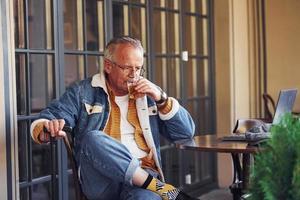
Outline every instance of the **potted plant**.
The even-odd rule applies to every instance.
[[[257,200],[300,200],[300,118],[292,116],[291,114],[286,114],[278,125],[274,125],[271,129],[271,139],[263,146],[263,150],[255,156],[255,163],[250,176],[250,199]]]

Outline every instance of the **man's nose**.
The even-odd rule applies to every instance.
[[[129,72],[130,77],[135,77],[137,75],[137,71],[138,71],[134,66],[132,69],[131,67],[130,74]]]

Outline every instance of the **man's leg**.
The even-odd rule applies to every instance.
[[[92,131],[87,133],[86,133],[81,142],[81,148],[79,153],[80,177],[82,184],[82,188],[84,192],[89,199],[115,199],[110,196],[112,195],[119,195],[121,182],[132,186],[132,180],[133,174],[139,166],[139,160],[133,158],[128,150],[124,145],[100,131]]]
[[[87,133],[82,140],[80,155],[80,165],[82,173],[82,179],[83,189],[88,198],[91,192],[95,196],[99,195],[102,197],[103,190],[109,185],[123,183],[129,185],[135,185],[152,191],[160,195],[165,200],[187,200],[192,198],[185,197],[183,193],[173,186],[160,181],[141,168],[140,168],[138,159],[133,158],[128,150],[124,145],[100,131],[92,131]],[[93,177],[94,181],[90,181],[91,176]],[[90,172],[92,168],[93,173]],[[114,193],[116,193],[115,189]]]

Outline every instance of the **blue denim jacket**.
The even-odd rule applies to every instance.
[[[64,119],[67,125],[73,127],[74,147],[75,159],[79,162],[78,156],[81,146],[80,142],[85,133],[95,130],[103,130],[108,120],[110,112],[110,102],[107,91],[104,75],[102,74],[97,74],[76,84],[70,88],[61,96],[59,100],[55,100],[45,109],[40,114],[40,119]],[[162,177],[160,149],[160,134],[172,141],[180,139],[192,138],[194,134],[195,126],[193,121],[189,113],[184,108],[179,105],[178,101],[172,98],[172,110],[166,114],[159,113],[154,100],[147,96],[136,100],[137,111],[144,137],[149,148],[153,148],[154,152],[154,159]]]

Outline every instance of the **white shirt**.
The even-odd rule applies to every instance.
[[[129,123],[127,119],[128,109],[128,104],[129,100],[128,95],[124,95],[126,96],[115,96],[115,101],[118,106],[120,110],[120,123],[121,139],[121,143],[125,145],[128,149],[132,156],[136,158],[141,158],[146,156],[148,154],[147,153],[139,148],[135,140],[134,135],[135,128]]]

